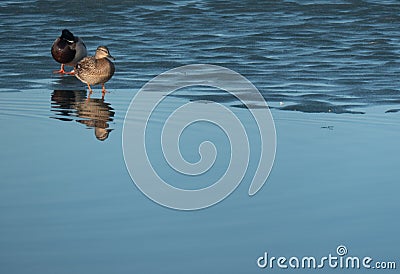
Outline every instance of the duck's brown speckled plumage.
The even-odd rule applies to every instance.
[[[75,72],[75,76],[84,83],[88,85],[90,92],[91,90],[90,85],[102,84],[103,88],[103,93],[105,93],[105,89],[104,85],[107,81],[111,79],[115,71],[115,67],[113,63],[110,59],[114,59],[109,53],[108,47],[103,46],[99,46],[96,51],[96,56],[86,57],[79,62],[74,68]]]
[[[75,67],[76,75],[81,81],[87,84],[92,85],[102,84],[108,81],[113,75],[115,71],[115,66],[111,61],[106,58],[97,59],[93,57],[86,57]]]

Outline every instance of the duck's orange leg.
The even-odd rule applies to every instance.
[[[71,75],[75,75],[75,71],[73,70],[69,72],[65,72],[65,74]]]
[[[93,92],[89,84],[87,84],[89,91],[89,95],[93,93]]]
[[[105,88],[105,84],[103,82],[102,87],[102,98],[103,100],[106,93],[107,92]]]
[[[64,64],[61,64],[61,66],[60,70],[53,71],[53,73],[64,74],[66,73],[64,69]]]

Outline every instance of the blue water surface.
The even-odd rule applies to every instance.
[[[273,256],[314,256],[318,258],[336,253],[338,245],[345,245],[350,256],[372,257],[374,261],[399,261],[399,210],[400,100],[399,80],[400,72],[400,3],[395,1],[146,1],[1,1],[0,6],[0,218],[0,273],[257,273],[279,271],[279,267],[260,269],[255,261],[266,252]],[[215,64],[234,70],[248,78],[260,91],[268,103],[275,121],[277,137],[277,152],[274,166],[266,184],[255,196],[249,197],[247,193],[256,165],[258,138],[252,139],[253,153],[245,179],[225,201],[206,209],[186,212],[165,208],[148,199],[133,183],[125,167],[122,149],[122,128],[129,103],[145,83],[166,70],[193,63]],[[60,66],[51,58],[50,47],[63,28],[67,28],[84,40],[91,56],[99,45],[107,45],[115,58],[116,74],[106,85],[108,92],[102,101],[99,86],[89,100],[85,85],[74,77],[52,74]],[[189,101],[209,100],[224,104],[239,117],[250,133],[258,132],[245,106],[226,92],[199,87],[180,91],[165,100],[154,120],[154,129],[162,128],[162,118]],[[223,173],[229,153],[226,136],[213,126],[201,125],[185,132],[182,154],[194,162],[198,157],[196,144],[210,137],[221,153],[215,168],[196,183],[210,183]],[[157,136],[151,139],[150,157],[156,161],[161,157]],[[160,161],[161,175],[169,179],[168,166]],[[185,181],[172,176],[174,186],[185,187]],[[352,270],[324,267],[325,272],[348,272]],[[304,268],[291,271],[302,273]]]

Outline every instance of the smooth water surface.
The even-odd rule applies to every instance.
[[[369,256],[378,261],[398,261],[399,231],[399,213],[400,97],[399,83],[400,69],[400,3],[393,1],[236,1],[1,1],[0,6],[0,161],[0,273],[260,273],[272,270],[257,268],[256,259],[267,251],[272,256],[323,256],[336,253],[336,246],[344,244],[352,256]],[[123,123],[130,101],[142,86],[158,74],[178,66],[196,63],[208,63],[227,67],[244,75],[259,89],[270,106],[275,122],[278,143],[275,164],[265,186],[252,198],[247,193],[257,161],[257,137],[252,142],[254,154],[244,180],[235,192],[224,201],[205,210],[185,212],[164,208],[148,199],[134,185],[125,167],[121,145]],[[67,28],[84,40],[91,55],[99,45],[107,45],[115,58],[116,74],[106,85],[108,92],[103,101],[99,86],[89,99],[85,86],[74,77],[51,74],[60,66],[51,58],[50,47],[63,28]],[[224,104],[240,118],[251,136],[257,129],[243,104],[223,91],[200,87],[180,91],[166,98],[152,121],[155,128],[161,128],[164,118],[178,107],[190,101],[209,100]],[[213,183],[226,167],[226,136],[213,127],[202,124],[184,133],[181,153],[190,160],[196,160],[199,141],[211,139],[222,155],[214,169],[196,183]],[[149,157],[160,163],[162,177],[169,178],[168,167],[161,159],[157,135],[150,140]],[[172,176],[172,184],[185,188],[185,181]],[[327,272],[350,271],[326,268]]]

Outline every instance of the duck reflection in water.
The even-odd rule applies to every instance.
[[[54,90],[51,96],[52,105],[51,110],[56,113],[56,117],[50,117],[64,121],[76,121],[87,126],[89,128],[94,128],[95,135],[98,140],[103,141],[107,139],[111,130],[109,124],[113,119],[115,113],[109,103],[105,102],[104,98],[100,99],[87,97],[85,90]]]

